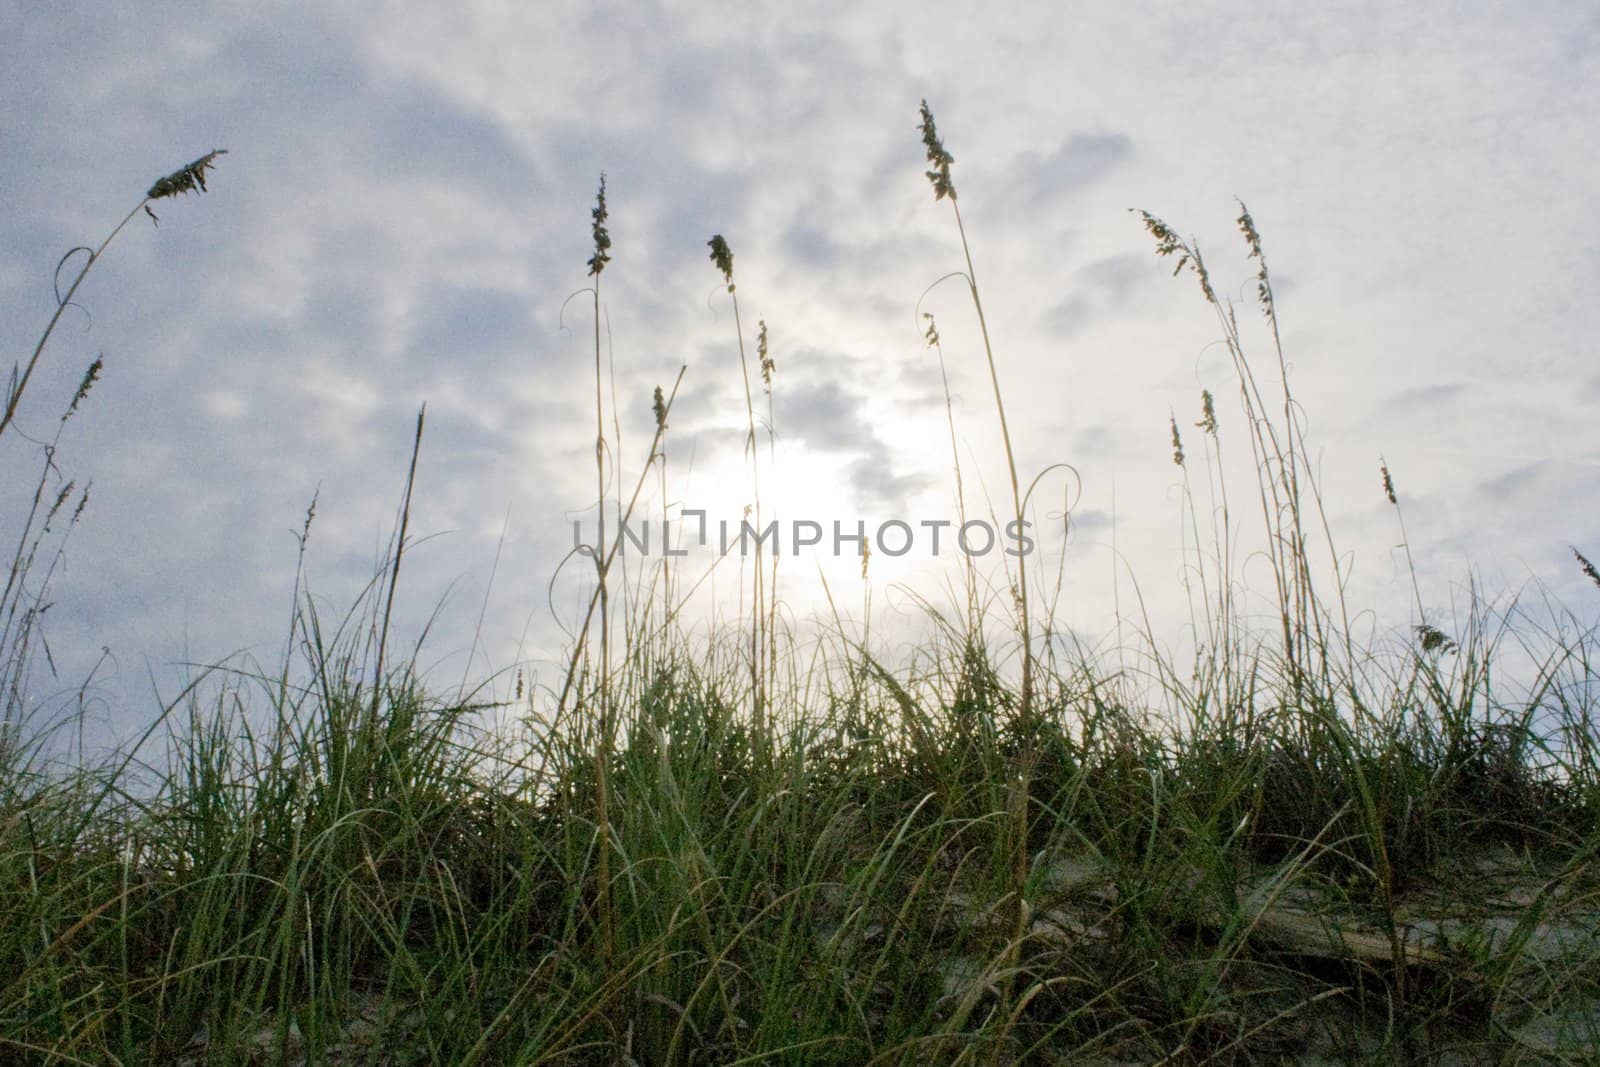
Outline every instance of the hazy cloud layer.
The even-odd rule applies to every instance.
[[[1600,447],[1593,425],[1600,249],[1592,176],[1600,159],[1600,22],[1573,4],[1429,11],[1378,4],[1276,13],[1238,4],[1086,6],[1072,17],[923,4],[915,14],[837,4],[803,21],[762,5],[510,5],[486,0],[433,10],[402,4],[120,10],[85,4],[14,5],[0,49],[0,343],[21,360],[51,312],[51,271],[69,246],[99,242],[158,175],[224,147],[208,193],[159,202],[160,228],[137,216],[91,275],[53,342],[18,425],[44,438],[89,361],[104,352],[107,369],[56,455],[65,475],[95,484],[57,583],[51,642],[66,692],[111,648],[98,690],[107,716],[125,729],[148,720],[151,678],[170,694],[184,669],[246,648],[270,663],[286,636],[301,524],[316,492],[306,576],[331,611],[345,609],[370,578],[392,532],[419,407],[429,405],[412,528],[426,535],[405,575],[403,631],[413,640],[443,599],[426,661],[463,676],[486,590],[490,599],[474,670],[553,659],[562,641],[547,595],[569,625],[587,576],[568,564],[572,519],[593,519],[594,346],[590,216],[600,172],[607,173],[614,261],[601,280],[606,426],[622,430],[608,492],[633,486],[652,430],[650,395],[688,367],[668,432],[668,499],[741,507],[748,417],[732,305],[707,257],[711,233],[732,243],[747,360],[764,319],[777,361],[765,501],[856,515],[948,515],[954,505],[945,392],[920,313],[938,319],[965,485],[973,510],[1010,508],[992,388],[953,213],[929,191],[915,120],[927,97],[949,149],[1023,481],[1052,462],[1073,466],[1070,626],[1102,633],[1117,567],[1149,566],[1152,611],[1171,597],[1185,499],[1210,507],[1198,392],[1216,394],[1229,489],[1242,513],[1251,474],[1231,361],[1194,279],[1157,258],[1131,207],[1152,209],[1202,246],[1219,295],[1234,302],[1264,389],[1277,389],[1279,358],[1253,299],[1255,269],[1232,224],[1243,197],[1267,239],[1288,370],[1305,412],[1340,545],[1356,560],[1356,590],[1405,612],[1412,584],[1393,570],[1394,517],[1376,488],[1380,452],[1401,485],[1424,594],[1442,604],[1473,562],[1589,597],[1565,545],[1600,547],[1591,500]],[[0,532],[9,537],[38,465],[33,446],[1,441]],[[1169,414],[1186,434],[1188,472],[1171,463]]]

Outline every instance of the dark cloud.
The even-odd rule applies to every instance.
[[[1509,505],[1528,498],[1530,494],[1540,492],[1540,484],[1546,472],[1547,464],[1535,462],[1518,465],[1493,476],[1479,480],[1475,491],[1489,501]]]
[[[238,134],[235,148],[255,155],[259,174],[279,177],[281,195],[291,204],[316,184],[318,169],[362,170],[381,181],[440,182],[485,199],[514,202],[543,190],[540,167],[518,147],[509,130],[497,119],[412,78],[390,76],[366,63],[358,45],[345,34],[306,20],[284,20],[243,28],[219,50],[215,67],[251,73],[210,104]]]
[[[421,361],[444,363],[465,370],[485,361],[500,360],[527,346],[531,329],[527,295],[494,289],[447,286],[423,295],[420,305],[413,310],[408,357]]]
[[[1070,536],[1074,538],[1091,537],[1096,536],[1110,529],[1112,525],[1112,516],[1108,511],[1086,508],[1073,511],[1070,516]]]
[[[873,455],[858,460],[851,464],[848,477],[854,504],[865,514],[901,514],[907,512],[909,499],[936,484],[932,478],[920,473],[903,473],[896,470],[886,448],[876,442]]]
[[[1094,425],[1081,430],[1072,436],[1073,446],[1071,461],[1077,462],[1106,459],[1115,455],[1117,447],[1117,436],[1110,427],[1102,425]]]
[[[824,230],[808,222],[796,221],[784,233],[782,248],[787,255],[815,270],[828,270],[837,265],[842,247]]]
[[[1154,280],[1147,257],[1125,254],[1096,260],[1074,271],[1065,296],[1042,316],[1040,326],[1044,331],[1060,337],[1071,337],[1081,333],[1097,320],[1108,318],[1125,311]]]
[[[1076,336],[1085,330],[1093,318],[1093,305],[1088,297],[1079,292],[1067,296],[1048,310],[1042,318],[1040,328],[1049,334],[1064,338]]]
[[[1466,392],[1466,386],[1459,383],[1439,383],[1405,389],[1385,400],[1384,405],[1393,414],[1415,414],[1419,408],[1439,408],[1449,406]]]
[[[1080,191],[1102,181],[1127,163],[1133,156],[1133,143],[1127,135],[1120,133],[1074,134],[1068,136],[1054,152],[1046,156],[1031,152],[1022,154],[1011,167],[1015,185],[1039,206],[1055,206]]]
[[[302,321],[306,332],[313,336],[330,337],[376,337],[382,307],[376,293],[341,279],[330,278],[307,292]],[[278,333],[287,333],[280,325],[267,321],[258,321],[250,324],[252,333],[264,329]],[[273,337],[272,348],[278,348],[287,337]],[[228,329],[227,323],[217,323],[213,329]]]
[[[1137,290],[1151,284],[1152,274],[1148,257],[1134,254],[1124,254],[1098,259],[1080,268],[1075,272],[1074,279],[1078,284],[1102,297],[1109,304],[1120,307],[1128,303]]]
[[[777,427],[789,442],[815,452],[829,452],[857,457],[850,464],[848,478],[856,507],[875,513],[903,511],[911,497],[936,483],[924,474],[898,471],[890,446],[877,432],[866,413],[864,399],[853,394],[836,381],[826,381],[819,384],[803,384],[777,392]]]
[[[689,368],[673,404],[668,424],[673,431],[685,432],[738,420],[745,421],[747,415],[744,389],[735,351],[730,353],[724,345],[703,346],[689,358]],[[667,391],[676,372],[663,367],[659,382],[651,382],[650,389],[639,389],[639,398],[634,402],[636,407],[642,402],[645,410],[649,410],[649,400],[644,399],[645,395],[653,395],[653,385],[659,384]]]
[[[801,383],[777,391],[774,398],[775,418],[785,437],[792,443],[811,449],[845,453],[866,451],[878,440],[867,421],[861,398],[850,393],[835,380],[814,384]]]

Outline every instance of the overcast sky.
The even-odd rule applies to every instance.
[[[1275,273],[1284,341],[1356,601],[1393,626],[1414,622],[1397,521],[1379,486],[1380,453],[1395,475],[1427,610],[1449,612],[1475,568],[1490,594],[1543,582],[1577,609],[1594,600],[1567,546],[1600,554],[1600,434],[1593,412],[1600,399],[1600,9],[1585,3],[1263,5],[1256,3],[997,5],[526,4],[464,1],[454,4],[0,4],[0,344],[23,361],[51,314],[54,264],[70,246],[98,243],[159,176],[220,147],[208,194],[158,202],[159,228],[140,215],[100,261],[53,341],[20,418],[28,434],[48,434],[88,361],[104,353],[105,375],[69,431],[57,461],[95,490],[56,584],[50,642],[65,690],[111,649],[94,679],[100,712],[126,730],[147,719],[183,669],[245,651],[274,664],[287,632],[299,527],[320,486],[306,567],[313,593],[337,615],[371,577],[395,522],[418,406],[429,404],[411,531],[425,536],[401,581],[404,642],[443,604],[421,661],[446,684],[527,661],[546,683],[586,581],[570,563],[550,587],[578,519],[593,524],[593,320],[584,289],[596,182],[606,172],[613,257],[602,283],[626,487],[637,476],[652,429],[650,391],[688,367],[668,434],[670,497],[735,520],[742,505],[744,400],[731,308],[706,255],[713,232],[732,245],[746,345],[763,319],[770,329],[777,458],[763,491],[769,514],[845,523],[953,517],[949,440],[937,362],[923,343],[917,307],[938,315],[970,488],[1006,510],[992,400],[973,313],[958,282],[927,288],[964,264],[953,218],[926,181],[917,104],[928,99],[950,152],[1024,479],[1055,462],[1078,471],[1062,613],[1092,639],[1110,629],[1114,577],[1174,614],[1182,569],[1180,473],[1171,461],[1169,414],[1199,458],[1199,390],[1217,393],[1225,450],[1248,453],[1218,324],[1189,276],[1174,278],[1129,208],[1149,209],[1197,240],[1254,341],[1262,341],[1234,197],[1249,203]],[[933,597],[960,572],[913,555],[873,561],[874,612],[894,613],[897,581]],[[858,561],[808,558],[783,572],[795,614],[812,612],[818,566],[859,604]],[[25,441],[8,434],[1,489],[8,538],[38,465]],[[1269,347],[1255,346],[1266,382],[1278,379]],[[466,662],[488,591],[482,649]],[[1061,510],[1058,480],[1036,517]]]

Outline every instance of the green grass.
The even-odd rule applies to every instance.
[[[986,611],[970,572],[965,606],[929,616],[924,645],[895,663],[848,637],[842,620],[817,647],[784,633],[774,585],[753,574],[747,616],[698,641],[678,612],[680,575],[612,570],[605,544],[596,553],[596,600],[559,689],[518,692],[510,729],[487,730],[487,699],[439,697],[392,646],[388,623],[406,546],[403,528],[367,594],[343,619],[326,620],[298,589],[288,661],[269,671],[216,670],[163,712],[143,743],[115,757],[60,766],[57,729],[31,711],[23,688],[69,495],[46,464],[4,604],[8,723],[0,749],[0,1060],[48,1063],[811,1063],[1416,1062],[1454,1052],[1470,1062],[1584,1060],[1598,1045],[1600,765],[1595,756],[1594,637],[1558,611],[1550,624],[1481,603],[1449,634],[1435,619],[1363,647],[1312,554],[1326,528],[1294,398],[1257,385],[1232,308],[1217,301],[1200,257],[1158,218],[1144,217],[1161,253],[1188,257],[1234,358],[1272,587],[1265,622],[1253,621],[1234,572],[1241,515],[1229,508],[1217,422],[1203,428],[1203,466],[1174,443],[1183,470],[1198,651],[1180,664],[1148,630],[1109,654],[1081,650],[1058,632],[1038,577],[1002,576],[1011,613]],[[608,444],[597,372],[599,485],[616,484],[613,520],[631,512]],[[1275,309],[1259,236],[1247,211],[1241,217],[1279,365]],[[672,402],[659,394],[655,433],[639,479],[660,470]],[[946,154],[923,109],[936,189],[954,199]],[[1501,688],[1505,658],[1533,663],[1531,687]],[[985,348],[998,406],[1003,362]],[[1029,504],[1012,467],[1015,512]]]

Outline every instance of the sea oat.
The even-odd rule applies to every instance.
[[[603,171],[600,178],[596,207],[591,212],[593,221],[592,228],[595,245],[595,254],[588,262],[590,276],[599,276],[610,259],[609,251],[611,240],[605,224],[608,217],[606,201],[606,181]]]
[[[1195,425],[1209,435],[1216,436],[1218,428],[1213,397],[1209,390],[1202,390],[1202,419]]]
[[[761,370],[761,374],[766,391],[770,398],[771,392],[772,380],[775,369],[775,362],[769,353],[767,327],[764,320],[758,320],[757,352]]]
[[[733,256],[727,243],[721,234],[717,234],[707,243],[711,250],[710,257],[716,267],[723,275],[729,292],[733,292],[735,287],[732,281],[733,261]]]
[[[953,200],[957,199],[950,172],[953,157],[945,148],[937,133],[933,116],[925,98],[921,104],[922,120],[920,126],[928,160],[935,169],[926,172],[935,192],[936,200],[948,197]]]
[[[1241,214],[1236,221],[1250,248],[1249,258],[1257,259],[1260,265],[1257,273],[1258,299],[1267,318],[1272,320],[1275,316],[1275,305],[1260,235],[1244,202],[1240,201]]]
[[[55,517],[60,511],[70,496],[76,488],[75,481],[69,481],[61,488],[55,501],[47,513],[45,521],[45,529],[48,530]]]
[[[1425,623],[1414,627],[1423,652],[1428,655],[1441,654],[1454,654],[1459,650],[1456,642],[1435,627]]]
[[[1161,219],[1144,210],[1130,209],[1140,215],[1147,230],[1157,241],[1156,253],[1164,258],[1178,252],[1179,257],[1173,272],[1174,277],[1189,265],[1195,271],[1207,301],[1215,305],[1219,303],[1210,283],[1210,279],[1197,245],[1193,246],[1186,242]]]
[[[99,379],[103,366],[103,355],[96,358],[87,369],[66,412],[60,417],[63,423],[74,414],[93,386]]]
[[[147,199],[158,199],[172,196],[198,189],[202,193],[207,189],[205,178],[206,171],[215,165],[215,158],[228,150],[214,150],[180,169],[156,181],[147,193]]]
[[[1599,587],[1600,585],[1600,572],[1575,546],[1571,546],[1571,550],[1578,561],[1584,574]]]
[[[219,149],[210,152],[182,168],[156,181],[147,192],[146,199],[151,200],[165,198],[192,191],[206,192],[207,188],[205,179],[206,171],[215,165],[215,158],[228,151]],[[154,221],[159,219],[146,203],[144,210]]]

